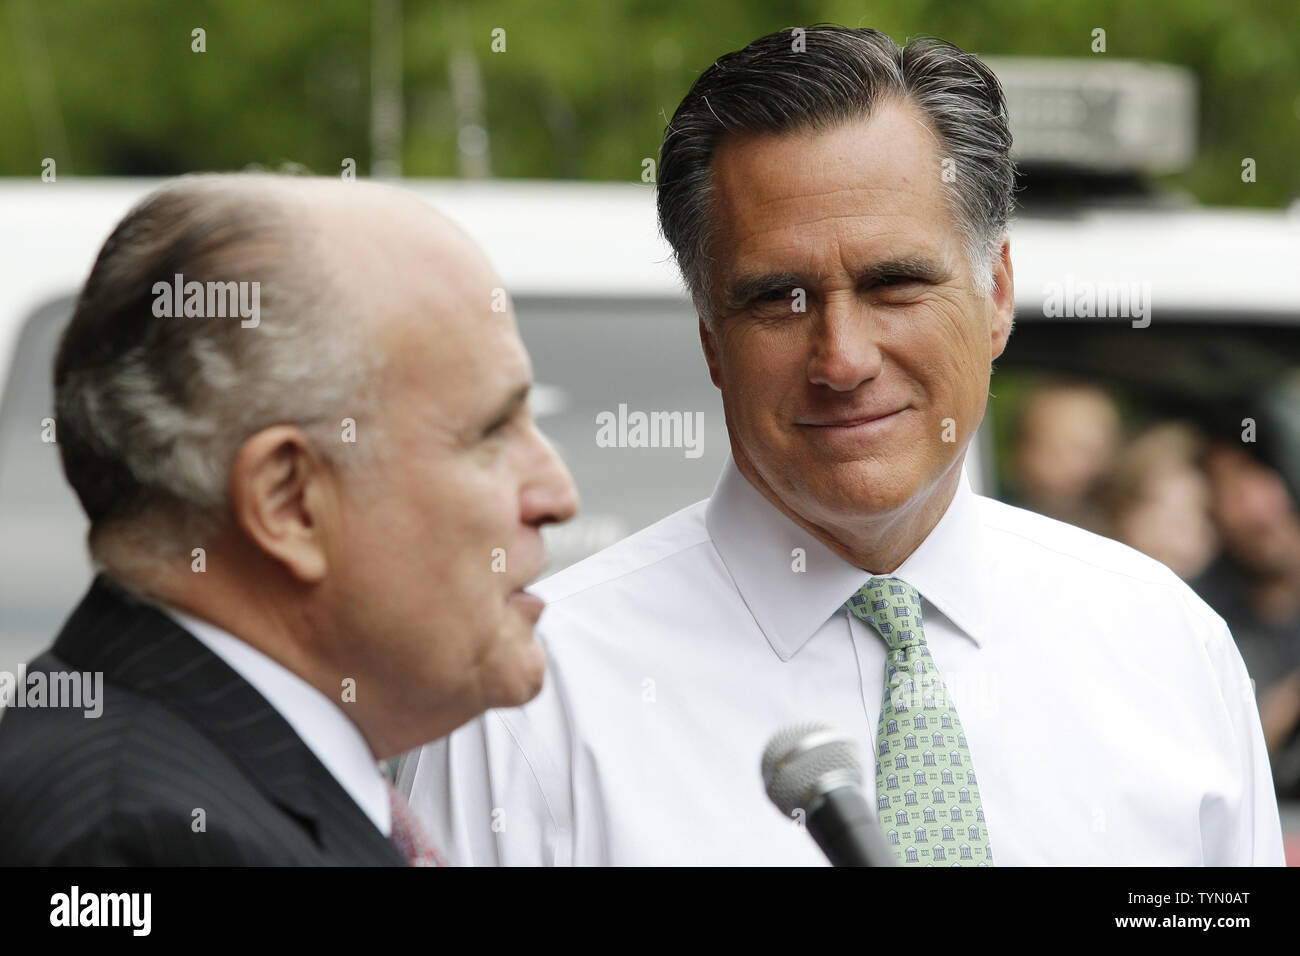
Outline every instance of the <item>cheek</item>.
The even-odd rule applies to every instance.
[[[509,574],[511,560],[512,528],[506,502],[491,484],[478,484],[468,488],[455,488],[430,503],[431,521],[425,522],[427,538],[424,546],[439,555],[436,562],[441,564],[448,579],[445,586],[480,594],[499,584]]]
[[[978,405],[987,393],[990,376],[991,353],[987,339],[980,336],[978,316],[944,313],[919,326],[923,331],[907,349],[917,362],[917,367],[933,397],[951,396],[951,403],[963,406]]]
[[[981,310],[970,314],[959,315],[956,320],[959,324],[958,341],[954,343],[954,353],[960,356],[963,364],[968,372],[968,381],[988,383],[993,359],[989,330],[989,318]]]
[[[796,394],[807,385],[806,345],[794,332],[784,333],[780,330],[759,328],[736,334],[726,345],[723,362],[724,374],[723,399],[731,404],[733,413],[738,412],[749,418],[765,418],[781,407],[792,393]]]
[[[491,542],[483,515],[489,498],[475,479],[473,466],[453,461],[424,461],[413,455],[394,459],[360,494],[350,523],[352,532],[342,543],[352,560],[367,563],[374,578],[408,582],[406,599],[455,599],[455,590],[463,588],[475,568],[489,568]]]

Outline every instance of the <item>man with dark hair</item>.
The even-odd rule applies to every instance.
[[[1224,623],[1166,568],[1131,549],[1068,525],[973,494],[964,471],[965,452],[985,413],[991,366],[1010,336],[1015,305],[1007,228],[1014,179],[1004,98],[995,76],[975,57],[934,38],[899,46],[875,30],[820,27],[774,33],[722,57],[700,76],[670,121],[659,160],[658,211],[697,310],[708,373],[721,392],[732,454],[713,495],[542,583],[550,608],[541,630],[553,677],[531,705],[487,714],[407,761],[402,776],[416,810],[457,860],[476,863],[811,864],[822,860],[806,831],[766,803],[758,767],[765,742],[785,724],[823,718],[858,740],[869,755],[863,790],[902,865],[1089,864],[1282,864],[1281,831],[1259,721],[1244,668]]]
[[[65,472],[90,520],[89,547],[101,572],[51,648],[31,664],[0,727],[0,864],[105,864],[428,865],[443,861],[377,763],[448,732],[490,707],[522,704],[540,689],[545,661],[532,633],[542,602],[524,590],[544,562],[540,526],[571,517],[577,502],[569,474],[531,422],[526,401],[532,373],[511,312],[492,308],[501,284],[479,250],[453,225],[408,193],[372,184],[259,176],[212,176],[180,179],[148,197],[118,225],[94,264],[58,351],[54,376],[58,435]],[[72,707],[51,688],[80,685],[82,676],[104,690],[94,709]]]
[[[1271,759],[1275,790],[1282,799],[1300,799],[1300,513],[1279,471],[1238,443],[1220,438],[1209,443],[1201,460],[1210,485],[1211,512],[1222,543],[1222,554],[1190,585],[1227,621],[1255,686],[1264,736]]]

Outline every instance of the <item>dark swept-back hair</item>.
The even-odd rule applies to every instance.
[[[992,263],[1013,208],[1014,169],[1004,93],[993,72],[976,57],[936,37],[919,37],[900,47],[886,34],[872,29],[817,25],[803,31],[785,30],[763,36],[740,50],[723,55],[698,78],[669,122],[660,151],[657,194],[658,218],[698,311],[707,319],[714,311],[710,277],[712,162],[721,139],[731,133],[783,133],[826,129],[870,114],[878,102],[901,99],[917,106],[941,144],[941,157],[953,160],[950,200],[977,289],[985,294],[992,290]]]

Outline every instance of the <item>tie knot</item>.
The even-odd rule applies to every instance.
[[[874,577],[846,601],[845,605],[856,617],[872,626],[884,639],[891,650],[924,644],[924,638],[920,597],[915,588],[896,578]]]

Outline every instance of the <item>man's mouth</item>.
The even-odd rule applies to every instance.
[[[851,428],[878,422],[882,422],[906,410],[905,407],[878,411],[867,411],[841,415],[810,418],[795,423],[806,427],[825,428]]]

